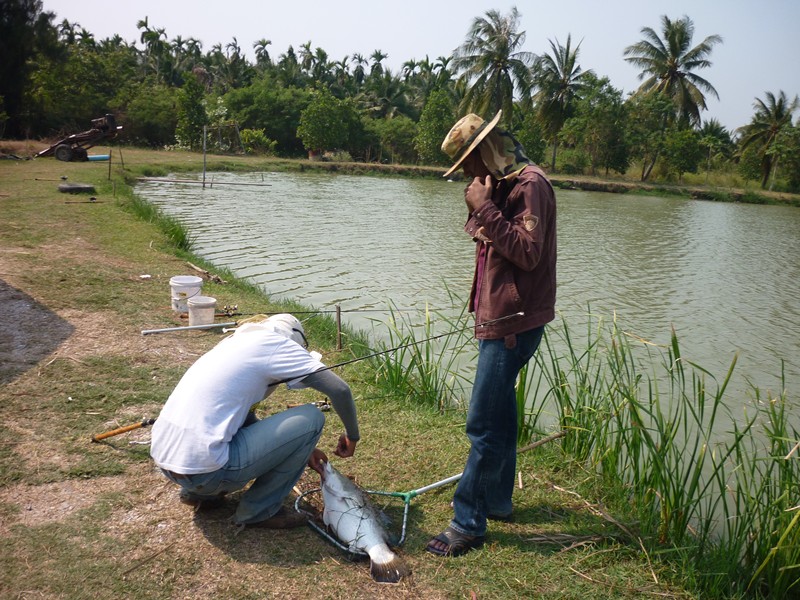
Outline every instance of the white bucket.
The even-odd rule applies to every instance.
[[[187,300],[192,297],[197,296],[200,292],[203,281],[202,277],[187,275],[173,276],[170,280],[172,307],[173,310],[180,313],[186,313],[188,310]]]
[[[212,297],[202,296],[195,296],[188,299],[188,313],[190,326],[203,325],[209,325],[214,323],[216,304],[216,299]]]

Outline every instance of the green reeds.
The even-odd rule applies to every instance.
[[[610,494],[624,499],[646,544],[664,560],[677,561],[696,578],[698,587],[709,596],[748,593],[766,597],[783,597],[800,592],[800,466],[798,432],[790,426],[790,412],[785,394],[762,401],[756,388],[752,414],[738,417],[731,408],[743,406],[741,398],[731,407],[726,396],[736,363],[735,358],[719,383],[709,371],[683,358],[674,330],[668,346],[660,347],[623,332],[614,320],[607,332],[600,319],[594,326],[590,317],[585,341],[575,342],[566,321],[549,329],[545,345],[536,360],[537,369],[549,384],[549,390],[534,400],[540,404],[530,415],[554,414],[557,426],[567,433],[561,441],[561,450],[577,463],[600,475]]]
[[[684,357],[674,330],[667,345],[662,347],[625,332],[614,319],[609,325],[590,314],[584,339],[576,339],[565,320],[548,326],[540,349],[516,383],[520,445],[528,442],[532,434],[553,427],[565,432],[559,447],[573,462],[599,476],[608,498],[619,499],[618,511],[627,516],[649,555],[677,565],[705,597],[740,597],[771,598],[800,597],[800,433],[790,424],[794,414],[785,392],[765,398],[753,385],[751,399],[727,397],[737,360],[733,360],[721,379]],[[458,399],[458,354],[468,348],[472,335],[463,311],[456,319],[439,318],[426,311],[425,324],[416,326],[393,311],[389,327],[389,347],[400,348],[381,357],[376,365],[380,377],[402,396],[443,410]],[[440,337],[434,325],[440,323],[459,335]]]
[[[424,323],[414,324],[407,313],[403,313],[391,306],[389,320],[385,323],[388,335],[388,342],[380,342],[379,349],[382,353],[370,359],[378,377],[397,398],[404,398],[413,402],[433,407],[441,411],[453,406],[463,403],[465,377],[459,367],[469,353],[468,348],[472,343],[472,331],[468,323],[469,319],[465,308],[454,318],[426,309]]]
[[[158,227],[179,250],[189,251],[192,249],[193,241],[187,228],[177,219],[164,213],[156,206],[136,195],[132,194],[130,197],[125,199],[122,204],[125,208],[143,220],[149,222],[155,223]]]

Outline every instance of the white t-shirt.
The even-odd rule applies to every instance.
[[[241,427],[252,405],[262,400],[277,387],[270,383],[288,380],[287,386],[294,389],[305,387],[299,380],[323,368],[324,364],[297,343],[258,324],[245,324],[194,363],[184,375],[170,396],[152,428],[151,455],[158,467],[177,473],[192,474],[213,472],[224,466],[228,461],[230,440]]]

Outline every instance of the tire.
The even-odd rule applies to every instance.
[[[72,147],[66,144],[62,144],[57,146],[54,152],[54,157],[58,160],[66,162],[70,162],[73,156],[73,152]]]
[[[71,160],[77,162],[84,162],[88,161],[88,153],[86,149],[81,147],[75,147],[71,149],[73,153]]]

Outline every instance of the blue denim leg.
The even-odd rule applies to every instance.
[[[515,348],[506,348],[504,339],[480,340],[477,370],[467,417],[466,432],[471,442],[471,447],[465,468],[454,495],[454,516],[450,526],[454,529],[468,535],[485,535],[487,515],[507,516],[512,510],[512,497],[516,467],[517,414],[515,386],[518,373],[534,354],[542,338],[544,326],[517,335]]]
[[[243,488],[252,480],[252,484],[242,495],[234,518],[237,523],[251,523],[264,520],[276,513],[303,472],[308,460],[318,441],[323,429],[325,417],[315,406],[308,404],[292,408],[241,428],[234,436],[230,443],[228,462],[224,467],[213,473],[194,475],[174,481],[183,487],[191,498],[213,497],[222,492],[232,492]]]

